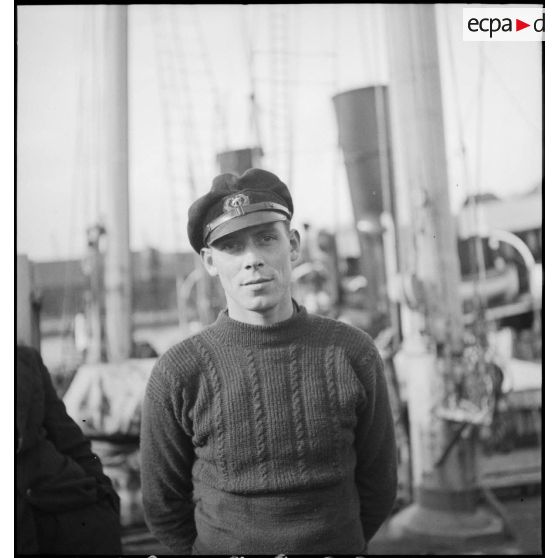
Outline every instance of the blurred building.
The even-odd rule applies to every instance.
[[[186,277],[195,267],[194,253],[165,253],[149,248],[132,254],[132,300],[134,323],[139,324],[177,322],[177,280]],[[64,332],[77,314],[84,313],[86,296],[89,285],[89,281],[83,260],[73,260],[32,262],[35,287],[40,297],[41,311],[41,331],[43,335],[58,334]]]

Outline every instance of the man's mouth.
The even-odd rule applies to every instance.
[[[244,282],[243,285],[246,286],[253,285],[257,285],[269,282],[273,279],[267,278],[258,278],[256,279],[252,279]]]

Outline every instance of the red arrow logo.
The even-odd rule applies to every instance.
[[[527,23],[521,20],[516,18],[516,31],[519,31],[524,29],[531,26]]]

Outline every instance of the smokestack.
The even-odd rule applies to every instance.
[[[339,132],[339,143],[343,152],[355,220],[357,227],[361,252],[361,262],[362,270],[368,282],[368,290],[372,323],[389,313],[389,304],[387,293],[382,230],[380,219],[382,212],[389,212],[395,220],[394,202],[392,191],[392,173],[387,92],[387,87],[380,85],[362,88],[341,93],[333,97]]]

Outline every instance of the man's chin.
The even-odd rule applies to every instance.
[[[246,303],[245,308],[250,311],[259,312],[263,313],[273,309],[278,304],[277,301],[273,300],[266,296],[259,296],[255,297],[251,297]]]

